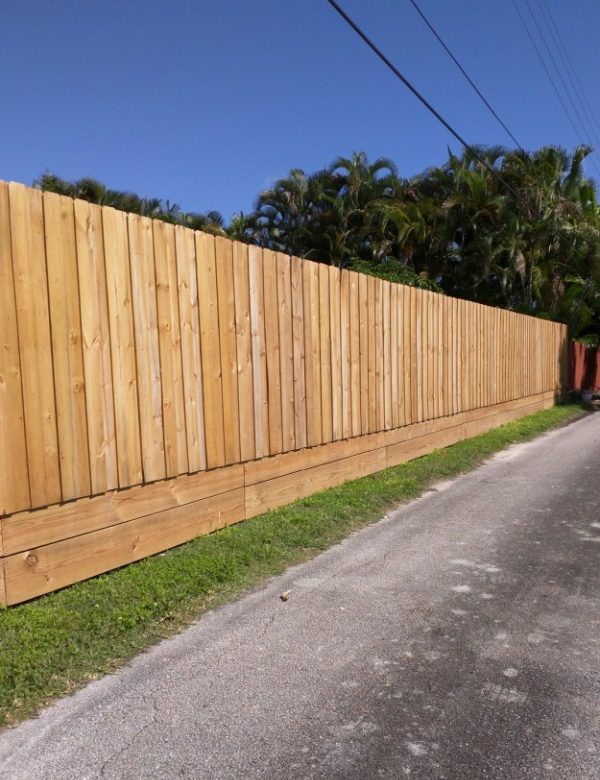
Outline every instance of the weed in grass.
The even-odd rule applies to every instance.
[[[204,611],[233,598],[289,566],[309,559],[355,530],[378,520],[391,506],[416,497],[432,483],[468,471],[490,455],[512,443],[526,440],[581,413],[577,406],[563,406],[544,411],[418,459],[323,492],[254,519],[195,540],[180,547],[24,604],[0,611],[0,725],[10,724],[29,716],[50,699],[66,693],[111,670],[136,653],[167,636],[172,635]]]

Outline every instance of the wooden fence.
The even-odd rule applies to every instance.
[[[342,481],[371,473],[553,403],[565,382],[566,334],[562,325],[390,283],[61,196],[0,181],[0,603],[15,603],[145,556]]]

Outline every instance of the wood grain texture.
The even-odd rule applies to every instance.
[[[61,487],[51,335],[45,250],[44,219],[41,192],[28,189],[22,185],[9,183],[9,192],[11,242],[18,335],[21,360],[21,377],[27,449],[29,484],[32,508],[61,501]]]
[[[43,546],[112,526],[223,493],[244,486],[244,470],[241,464],[222,468],[126,489],[41,509],[34,513],[28,512],[17,513],[4,520],[4,555],[8,556],[39,546]]]
[[[184,392],[184,385],[179,304],[179,284],[177,270],[177,255],[175,229],[172,225],[157,220],[152,223],[153,232],[159,353],[160,359],[160,378],[162,393],[162,412],[164,428],[164,448],[166,476],[171,477],[188,472],[187,441]]]
[[[12,604],[35,597],[80,580],[85,579],[183,543],[203,533],[209,533],[244,518],[244,490],[236,489],[228,492],[153,514],[124,523],[46,546],[38,547],[4,559],[7,603]]]
[[[369,298],[368,277],[361,273],[358,279],[359,305],[359,340],[360,362],[360,411],[361,433],[366,435],[370,430],[370,409],[369,398],[370,388],[369,355],[370,344],[369,329]]]
[[[137,376],[131,283],[129,264],[129,249],[126,214],[106,207],[102,212],[103,237],[107,283],[107,294],[111,350],[113,393],[119,487],[126,487],[141,483],[143,479],[137,387]]]
[[[350,294],[350,272],[343,270],[340,275],[340,357],[341,379],[341,406],[342,428],[342,438],[346,439],[352,436],[351,357]]]
[[[279,338],[281,406],[282,446],[284,451],[295,449],[294,388],[294,366],[291,285],[291,275],[290,256],[277,252],[276,261]]]
[[[250,246],[248,250],[251,330],[252,366],[254,409],[255,453],[256,457],[260,458],[269,454],[269,417],[265,323],[264,290],[262,249]]]
[[[233,247],[231,242],[219,235],[215,240],[219,330],[219,344],[222,378],[225,463],[235,463],[240,461],[240,436],[237,347],[235,321],[235,296],[233,270]]]
[[[303,448],[307,446],[307,425],[305,345],[303,263],[299,258],[291,258],[291,281],[292,315],[293,372],[295,448]]]
[[[269,450],[272,455],[283,451],[282,402],[280,356],[280,346],[277,277],[277,263],[276,254],[269,250],[263,250],[264,313],[265,325],[268,394],[269,424]]]
[[[28,508],[31,504],[29,484],[21,376],[21,362],[19,346],[12,259],[10,213],[8,185],[0,181],[0,515]]]
[[[194,233],[179,226],[175,226],[175,242],[181,350],[184,408],[188,467],[191,473],[207,468],[204,409],[204,384],[202,367],[196,248]]]
[[[198,299],[201,349],[206,453],[207,467],[212,468],[222,466],[226,464],[224,421],[223,389],[220,344],[219,304],[217,289],[217,275],[214,237],[197,232],[195,236],[198,288]]]
[[[383,298],[384,280],[376,278],[375,283],[374,308],[374,320],[375,342],[374,346],[375,354],[375,430],[383,430],[385,426],[385,392],[384,369],[384,337]]]
[[[128,219],[131,277],[135,338],[142,459],[144,482],[164,479],[166,475],[164,444],[163,412],[158,327],[152,220],[129,213]]]
[[[71,198],[44,191],[43,196],[46,262],[51,329],[52,354],[56,399],[58,439],[62,495],[63,500],[89,495],[91,489],[81,325],[80,301],[74,214],[74,202]]]
[[[320,320],[319,301],[319,268],[317,264],[305,261],[302,265],[303,277],[303,291],[305,354],[305,379],[307,430],[307,443],[309,447],[322,443],[321,384]]]
[[[329,307],[330,327],[329,334],[331,349],[330,362],[332,398],[332,440],[340,440],[343,436],[343,428],[342,417],[343,411],[342,402],[341,331],[340,298],[341,272],[337,267],[329,266]]]
[[[248,246],[239,242],[233,242],[233,263],[235,306],[235,324],[237,359],[237,374],[239,401],[240,459],[244,461],[254,459],[256,454],[255,443],[255,433],[254,376],[253,369],[252,336],[250,309],[250,284]]]
[[[111,357],[111,346],[102,219],[102,209],[98,206],[77,199],[74,203],[75,231],[78,271],[85,396],[87,412],[87,429],[91,486],[91,494],[97,494],[118,487],[118,460],[116,436]]]
[[[321,465],[305,468],[298,472],[248,486],[245,491],[246,517],[250,518],[317,492],[340,484],[346,481],[362,477],[385,468],[385,447],[339,460]]]
[[[362,433],[361,420],[361,366],[360,317],[360,301],[359,296],[360,276],[354,272],[349,272],[349,291],[350,301],[349,306],[350,328],[350,374],[351,396],[351,436],[358,436]]]
[[[382,286],[382,316],[383,338],[382,346],[383,348],[383,428],[387,430],[393,428],[392,419],[392,375],[391,334],[392,329],[391,314],[391,285],[388,281],[383,281]]]
[[[321,367],[321,399],[322,421],[322,441],[326,443],[331,441],[333,437],[332,381],[331,364],[330,311],[330,301],[329,290],[330,276],[328,267],[322,264],[319,267],[319,320]]]
[[[367,369],[368,373],[368,386],[367,390],[369,415],[367,432],[374,432],[378,430],[378,416],[377,409],[378,405],[377,364],[376,311],[376,279],[372,277],[367,277],[367,299],[368,313],[367,336],[368,340],[367,345],[368,365]]]

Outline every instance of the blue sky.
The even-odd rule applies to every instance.
[[[177,201],[185,210],[219,209],[228,219],[234,211],[249,211],[259,191],[295,166],[310,172],[353,150],[365,150],[370,157],[389,156],[397,162],[401,175],[409,176],[446,159],[447,145],[458,151],[459,146],[374,56],[323,0],[273,0],[198,2],[142,0],[58,0],[54,2],[2,0],[0,20],[0,178],[30,183],[46,169],[69,179],[92,175],[112,187]],[[544,73],[509,0],[420,0],[420,5],[521,144],[529,150],[549,143],[572,148],[579,142]],[[512,143],[491,117],[406,0],[343,0],[342,4],[424,94],[471,143]],[[600,4],[595,0],[547,0],[596,114],[600,118],[600,46]],[[538,0],[528,0],[539,11]]]

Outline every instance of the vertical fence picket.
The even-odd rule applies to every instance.
[[[323,433],[322,438],[323,443],[331,442],[333,437],[332,381],[331,366],[330,312],[330,298],[329,289],[330,279],[329,268],[325,265],[319,264],[319,320],[320,338],[321,372],[322,416]]]
[[[314,446],[322,443],[321,392],[321,368],[319,314],[319,268],[316,263],[304,262],[302,266],[303,280],[303,300],[304,316],[303,323],[305,339],[304,351],[305,363],[306,420],[307,424],[307,446]]]
[[[196,250],[195,233],[180,226],[175,226],[175,244],[179,321],[181,344],[182,373],[188,469],[192,472],[207,469],[204,410],[204,388],[202,364]]]
[[[219,343],[221,362],[223,405],[225,460],[227,464],[240,462],[240,438],[237,351],[235,320],[235,298],[233,274],[233,254],[232,243],[219,235],[215,240],[219,333]]]
[[[295,449],[294,377],[294,366],[292,320],[291,280],[290,257],[279,252],[276,257],[280,352],[281,411],[282,417],[282,431],[283,451],[289,451]]]
[[[186,473],[189,467],[188,463],[181,340],[175,230],[174,226],[155,219],[152,223],[153,232],[156,287],[157,313],[164,433],[164,447],[166,475],[171,477]]]
[[[269,455],[269,417],[267,367],[264,294],[263,259],[262,250],[251,245],[248,249],[250,300],[253,384],[255,447],[256,458],[261,458]]]
[[[2,347],[0,351],[0,442],[0,514],[9,513],[29,508],[32,504],[29,489],[28,469],[21,375],[21,361],[17,325],[17,318],[12,260],[10,208],[8,185],[0,181],[0,343]]]
[[[238,242],[233,242],[233,267],[235,310],[235,323],[239,409],[240,457],[242,461],[252,460],[256,457],[255,438],[255,419],[253,362],[250,305],[250,285],[248,245]]]
[[[226,461],[222,372],[220,348],[220,333],[216,259],[215,252],[215,240],[213,236],[199,232],[195,234],[201,355],[205,432],[206,459],[208,468],[213,468],[225,465]]]
[[[104,208],[102,212],[103,236],[104,245],[112,364],[113,394],[118,465],[119,488],[138,484],[143,482],[139,411],[137,391],[138,378],[137,374],[128,239],[126,214],[111,208]]]
[[[137,366],[143,472],[145,481],[163,480],[166,475],[164,448],[164,435],[162,411],[162,394],[160,368],[153,239],[151,219],[129,213],[128,220],[133,308]]]
[[[293,361],[294,413],[295,445],[298,449],[307,447],[307,415],[305,373],[305,362],[306,364],[304,333],[304,304],[303,261],[293,257],[291,261],[291,285]]]

